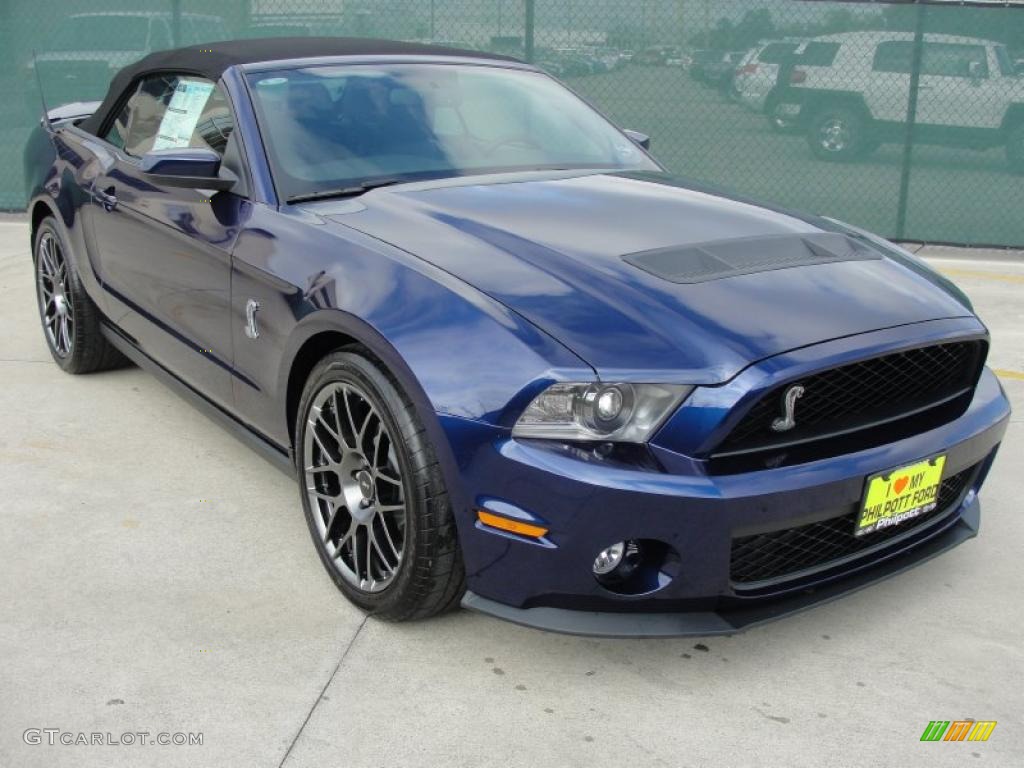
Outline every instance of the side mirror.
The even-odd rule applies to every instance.
[[[221,171],[221,156],[212,150],[200,148],[170,148],[150,151],[143,156],[140,162],[140,170],[157,184],[174,187],[226,191],[235,185],[237,179]]]
[[[968,74],[971,79],[977,81],[985,78],[986,74],[984,64],[979,61],[970,61],[968,65]]]
[[[623,132],[630,140],[645,150],[650,150],[651,142],[650,136],[634,130],[625,129]]]

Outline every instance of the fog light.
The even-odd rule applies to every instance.
[[[680,561],[678,552],[665,542],[654,539],[629,539],[610,546],[598,553],[593,564],[594,578],[602,588],[616,594],[633,597],[652,593],[669,585],[679,573]]]
[[[621,562],[626,549],[626,542],[619,542],[598,553],[593,565],[593,570],[596,575],[606,575],[615,569]]]
[[[974,502],[977,495],[977,492],[973,487],[965,496],[963,501],[961,505],[963,509],[964,508],[970,507]]]

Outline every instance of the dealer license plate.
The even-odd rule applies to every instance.
[[[941,455],[917,463],[874,475],[868,478],[866,491],[853,534],[860,536],[904,523],[931,511],[936,508],[946,457]]]

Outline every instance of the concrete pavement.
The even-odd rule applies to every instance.
[[[0,223],[0,583],[0,767],[69,766],[559,766],[623,764],[642,766],[1011,765],[1024,753],[1024,694],[1021,689],[1024,571],[1020,566],[1024,487],[1024,262],[964,252],[921,252],[963,286],[994,333],[991,366],[999,370],[1018,411],[984,493],[982,535],[951,553],[838,602],[729,638],[648,641],[594,640],[541,633],[465,612],[417,624],[394,625],[366,619],[339,596],[314,554],[293,483],[149,376],[135,369],[82,377],[65,376],[48,358],[36,314],[25,223]],[[203,745],[71,745],[25,744],[25,729],[55,729],[67,733],[202,733]],[[986,743],[920,743],[929,720],[996,719],[999,725]]]

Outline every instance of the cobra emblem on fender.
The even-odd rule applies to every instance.
[[[259,338],[259,331],[256,316],[256,314],[260,308],[259,302],[254,299],[248,299],[246,306],[246,320],[245,333],[247,337],[254,340]]]
[[[776,432],[785,432],[791,430],[796,426],[795,415],[795,409],[797,400],[804,395],[805,389],[802,385],[797,384],[787,388],[784,394],[783,399],[784,415],[774,419],[771,425],[771,429]]]

